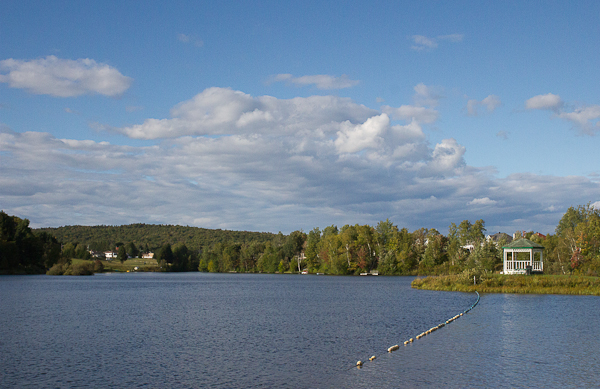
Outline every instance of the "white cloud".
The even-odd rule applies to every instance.
[[[339,153],[355,153],[367,148],[379,148],[384,141],[382,136],[384,132],[388,130],[390,122],[389,117],[385,114],[372,117],[363,123],[358,125],[353,125],[348,122],[342,123],[342,129],[337,134],[337,138],[334,143]]]
[[[561,112],[556,115],[560,118],[567,120],[571,122],[580,129],[582,133],[589,135],[593,135],[600,130],[600,107],[599,105],[594,105],[592,106],[577,108],[571,112]]]
[[[592,105],[580,107],[576,107],[571,111],[567,111],[565,104],[558,95],[549,94],[535,96],[529,99],[525,103],[526,109],[539,109],[552,110],[556,117],[569,121],[578,129],[581,134],[593,136],[600,130],[600,105]]]
[[[328,75],[307,75],[299,77],[295,77],[290,74],[279,74],[272,77],[272,81],[276,82],[285,81],[300,86],[314,85],[317,89],[324,90],[332,90],[349,88],[358,85],[359,81],[349,79],[346,74],[339,77]]]
[[[414,105],[403,105],[399,107],[382,106],[381,108],[382,112],[386,113],[394,119],[410,121],[415,121],[419,123],[430,124],[438,120],[438,112],[433,108],[437,106],[442,96],[441,94],[442,90],[438,87],[426,86],[423,82],[414,87],[415,93],[413,97]]]
[[[438,118],[438,113],[435,109],[417,106],[409,105],[402,105],[401,107],[395,108],[388,106],[384,106],[381,108],[383,112],[391,116],[395,119],[406,120],[410,121],[415,120],[420,123],[424,123],[429,124],[434,123]]]
[[[181,103],[171,109],[171,119],[147,119],[144,123],[116,130],[132,138],[144,139],[171,138],[188,135],[223,135],[255,133],[276,135],[325,133],[332,134],[339,130],[339,123],[346,121],[353,123],[361,123],[370,117],[380,113],[353,102],[349,99],[332,96],[314,96],[284,100],[268,96],[253,97],[242,92],[224,88],[208,88],[191,99]]]
[[[436,174],[453,175],[457,173],[455,170],[465,166],[465,163],[463,157],[466,150],[464,146],[459,145],[456,140],[451,138],[452,139],[445,139],[440,143],[435,146],[432,156],[432,160],[429,164],[428,170]]]
[[[428,106],[433,108],[437,107],[439,101],[442,97],[442,88],[434,86],[426,86],[425,84],[421,83],[414,87],[415,93],[413,97],[414,104],[418,106]]]
[[[438,44],[436,40],[433,38],[429,38],[425,36],[419,35],[413,35],[412,38],[414,44],[411,48],[415,50],[419,50],[432,49],[437,48]]]
[[[422,35],[414,35],[410,38],[413,42],[413,46],[411,46],[411,49],[419,51],[428,50],[432,50],[438,47],[438,42],[441,41],[453,42],[454,43],[461,42],[465,36],[462,34],[450,34],[448,35],[440,35],[434,38],[430,38]]]
[[[549,94],[535,96],[529,99],[525,103],[525,108],[530,110],[534,109],[545,110],[557,110],[563,106],[563,103],[559,95],[555,95],[551,93],[547,93]]]
[[[81,224],[122,224],[136,222],[193,225],[211,228],[240,229],[289,232],[303,227],[305,231],[317,226],[365,223],[373,225],[388,218],[400,226],[414,229],[425,226],[444,230],[450,223],[483,218],[489,230],[508,231],[522,229],[522,219],[542,232],[552,232],[562,214],[569,206],[600,198],[600,185],[582,177],[558,177],[520,174],[497,180],[483,171],[463,164],[464,148],[451,139],[444,141],[431,150],[418,130],[394,144],[397,154],[386,154],[385,142],[394,142],[389,136],[395,126],[388,127],[383,114],[367,120],[355,129],[369,148],[340,160],[336,143],[326,139],[297,137],[273,138],[257,135],[234,135],[217,138],[185,137],[162,142],[154,146],[121,146],[87,140],[58,139],[46,133],[14,133],[4,126],[0,130],[0,152],[3,156],[3,168],[0,177],[0,201],[5,212],[29,218],[34,226]],[[486,206],[485,215],[480,212],[480,206]],[[384,138],[384,144],[378,143],[377,137]],[[410,132],[403,126],[398,132]]]
[[[418,120],[411,120],[403,125],[392,125],[389,115],[338,97],[320,96],[283,100],[268,96],[254,97],[231,89],[211,88],[173,107],[170,119],[148,119],[132,134],[144,138],[163,138],[151,146],[123,146],[88,140],[58,139],[47,133],[35,132],[17,133],[0,124],[0,153],[2,160],[0,179],[0,202],[5,212],[29,218],[34,226],[77,224],[120,224],[137,222],[194,225],[210,228],[241,229],[287,232],[334,224],[374,224],[387,218],[404,228],[432,227],[443,231],[450,223],[483,218],[490,230],[507,231],[523,229],[522,219],[543,232],[552,232],[563,212],[570,206],[600,198],[600,183],[585,177],[560,177],[519,174],[500,179],[493,177],[488,170],[468,166],[463,158],[467,150],[454,139],[446,139],[434,145],[429,144]],[[127,133],[131,128],[115,130]]]
[[[57,97],[72,97],[87,94],[99,94],[107,96],[118,96],[125,92],[131,84],[132,79],[123,75],[116,69],[106,64],[98,63],[91,59],[80,59],[76,60],[60,59],[54,56],[47,57],[29,61],[10,59],[0,61],[0,72],[5,73],[0,75],[0,82],[8,83],[9,87],[25,89],[34,94],[45,94]]]
[[[486,107],[488,113],[494,112],[496,108],[502,105],[502,104],[498,96],[494,95],[490,95],[480,101],[472,99],[467,101],[467,111],[469,116],[478,116],[478,106],[482,106]]]
[[[483,206],[494,205],[498,202],[487,197],[483,197],[485,198],[478,198],[474,199],[467,204],[468,205],[472,205]]]

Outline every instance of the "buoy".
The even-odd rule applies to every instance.
[[[405,340],[404,345],[406,345],[410,342],[408,341],[406,341]]]
[[[359,367],[363,365],[363,362],[359,360],[356,365]]]
[[[376,356],[374,355],[368,359],[370,360],[368,361],[372,361],[376,359]]]
[[[411,338],[410,337],[409,342],[413,342],[413,338]]]

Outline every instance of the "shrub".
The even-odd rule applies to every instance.
[[[63,264],[60,264],[58,263],[54,265],[45,273],[48,275],[63,275],[65,271]]]

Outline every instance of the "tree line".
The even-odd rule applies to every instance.
[[[89,248],[119,247],[120,260],[152,249],[162,270],[174,271],[295,273],[305,270],[311,273],[347,275],[376,271],[381,275],[454,274],[471,268],[491,273],[502,269],[502,248],[509,242],[503,238],[498,242],[486,239],[485,221],[481,219],[474,221],[464,220],[457,224],[451,223],[445,236],[435,229],[420,228],[411,232],[395,225],[390,220],[380,221],[376,226],[360,225],[328,226],[322,229],[315,228],[306,233],[300,230],[288,234],[277,234],[199,229],[194,227],[144,225],[83,227],[77,226],[31,231],[28,226],[29,221],[2,213],[2,236],[0,242],[0,271],[6,274],[17,268],[20,273],[41,271],[69,258],[89,258]],[[588,204],[569,208],[560,221],[553,234],[543,236],[532,232],[517,232],[518,237],[524,237],[544,246],[544,271],[548,274],[580,274],[597,276],[600,272],[600,211]],[[64,243],[61,250],[57,251],[58,242]],[[63,239],[50,234],[56,231]]]

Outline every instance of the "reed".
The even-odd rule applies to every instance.
[[[490,293],[551,294],[596,295],[600,295],[600,277],[566,275],[533,275],[529,276],[523,275],[509,275],[489,274],[467,271],[457,275],[431,276],[415,279],[410,286],[417,289],[452,291]],[[472,278],[475,277],[476,285]]]

